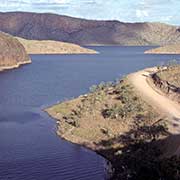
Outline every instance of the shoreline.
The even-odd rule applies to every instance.
[[[150,52],[146,51],[145,50],[144,54],[154,54],[159,55],[157,54],[163,55],[161,54],[170,55],[179,55],[180,53],[179,51],[179,53],[177,52],[167,52],[169,51],[165,52],[154,52],[148,51]]]
[[[162,54],[169,55],[167,54],[172,55],[174,54],[175,55],[179,55],[180,53],[180,44],[172,44],[168,45],[162,46],[156,48],[150,49],[145,51],[144,54]]]
[[[62,52],[58,52],[60,53],[54,52],[55,53],[51,52],[42,52],[36,53],[26,52],[30,55],[93,55],[100,54],[100,52],[93,50],[91,51],[93,52],[76,52],[78,53],[72,52],[73,53],[69,52],[66,53]]]
[[[56,135],[60,138],[68,142],[84,148],[94,152],[98,155],[102,157],[103,157],[106,162],[106,167],[107,173],[106,171],[108,178],[108,179],[112,177],[114,173],[114,169],[115,171],[113,164],[113,160],[109,158],[104,154],[100,152],[100,151],[102,147],[93,145],[93,144],[88,142],[84,143],[79,143],[75,141],[74,141],[71,139],[64,136],[58,131],[58,126],[60,123],[55,117],[48,113],[47,109],[48,107],[42,110],[44,111],[44,112],[48,114],[51,119],[52,117],[52,120],[54,120],[56,124],[55,123],[56,127]]]
[[[77,128],[72,126],[68,128],[63,125],[67,123],[65,122],[64,122],[63,118],[58,115],[61,113],[57,113],[50,110],[53,107],[57,106],[62,103],[66,103],[66,101],[65,102],[59,102],[58,104],[48,107],[44,108],[43,111],[47,113],[50,117],[56,121],[56,125],[57,129],[56,130],[56,134],[61,138],[67,141],[91,150],[92,151],[93,151],[104,158],[107,162],[107,175],[108,173],[111,178],[115,175],[116,175],[117,159],[116,157],[118,153],[121,153],[121,150],[118,150],[118,148],[122,149],[123,145],[124,144],[118,143],[118,144],[114,146],[114,150],[112,147],[101,144],[100,143],[100,142],[104,141],[108,142],[109,141],[117,136],[117,133],[115,132],[111,135],[104,139],[100,137],[99,141],[94,140],[89,140],[79,135],[80,136],[75,135],[73,131]],[[119,124],[117,126],[119,135],[125,134],[130,131],[130,122],[127,122],[127,126],[123,124],[125,123],[120,121],[122,128],[118,128]],[[131,83],[130,77],[131,75],[137,73],[135,72],[134,72],[127,75],[127,83],[125,80],[125,84]],[[160,115],[159,113],[157,117],[152,121],[156,122]],[[81,99],[82,95],[76,98],[74,99],[76,100]],[[152,113],[156,112],[155,114],[157,113],[153,107],[152,112]],[[74,100],[69,100],[71,101],[67,101],[68,102],[73,103]],[[143,107],[149,109],[149,105]],[[93,123],[91,122],[93,121],[89,120],[88,124]],[[153,123],[148,121],[147,119],[147,123],[151,124]],[[135,91],[134,95],[138,95]],[[87,94],[83,96],[89,96],[89,94]],[[114,127],[113,126],[112,123],[110,126]],[[80,129],[84,128],[80,126]],[[92,127],[93,126],[88,127],[91,129]],[[72,109],[75,107],[71,107]]]
[[[30,59],[29,61],[19,62],[17,62],[17,64],[9,66],[0,67],[0,72],[4,71],[18,68],[22,65],[28,64],[32,63]]]
[[[90,144],[82,144],[75,142],[74,142],[71,140],[64,137],[57,131],[56,132],[57,136],[66,141],[79,146],[94,152],[98,155],[102,157],[103,157],[106,162],[106,173],[109,178],[108,179],[112,177],[114,173],[114,171],[113,160],[109,158],[104,154],[99,151],[103,149],[100,149],[100,147],[98,148]],[[50,117],[54,119],[51,115]]]
[[[147,158],[149,156],[148,152],[152,154],[153,158],[158,159],[160,162],[162,156],[164,157],[163,161],[174,156],[179,146],[177,145],[175,150],[171,151],[166,157],[167,152],[169,152],[167,145],[169,144],[176,145],[177,143],[173,141],[169,142],[168,138],[178,134],[178,128],[172,126],[172,122],[176,121],[171,117],[180,117],[180,110],[176,103],[160,93],[154,90],[151,83],[149,83],[149,78],[151,78],[151,74],[158,72],[158,67],[153,67],[151,68],[147,68],[128,74],[127,77],[115,84],[107,86],[103,89],[98,89],[94,91],[91,89],[90,93],[83,95],[71,100],[59,103],[50,107],[45,108],[44,111],[52,118],[56,120],[57,126],[56,133],[60,138],[77,145],[87,148],[101,156],[106,160],[107,164],[106,172],[110,179],[120,177],[128,172],[123,167],[124,162],[129,169],[133,172],[135,168],[128,164],[134,159],[134,155],[147,148],[147,153],[145,150],[143,157]],[[127,111],[121,107],[119,111],[124,113],[128,112],[127,116],[121,118],[116,116],[117,114],[112,114],[111,119],[106,116],[114,110],[117,113],[117,109],[112,108],[113,103],[117,103],[121,104],[122,100],[126,109],[127,102],[134,105],[131,107],[128,103],[128,106],[132,108],[132,111]],[[105,99],[92,103],[93,98],[97,99],[103,93],[105,93]],[[157,132],[157,137],[151,134],[155,128],[161,131]],[[132,149],[133,146],[137,148],[131,156],[129,153]],[[147,136],[146,128],[151,129],[149,136]],[[148,164],[149,160],[145,159],[145,166]],[[123,93],[127,98],[128,100],[123,99]],[[141,111],[135,108],[137,104]],[[135,157],[139,160],[144,160],[140,157]],[[145,133],[143,136],[143,128],[145,128]],[[161,144],[165,149],[165,150],[160,146]],[[129,155],[132,158],[133,159],[129,159]],[[143,142],[144,147],[141,146]],[[136,161],[134,162],[137,167]],[[135,145],[133,142],[135,139]]]

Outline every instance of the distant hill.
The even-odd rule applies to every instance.
[[[22,64],[30,63],[31,62],[29,57],[26,52],[22,44],[15,38],[10,35],[0,32],[0,71],[7,69],[9,69],[18,67]]]
[[[29,40],[17,37],[16,37],[21,43],[25,48],[28,54],[93,54],[97,53],[96,51],[89,49],[81,47],[81,46],[70,43],[66,43],[58,41],[46,40]]]
[[[151,49],[144,52],[147,54],[180,54],[180,44],[175,44],[171,45],[168,45],[157,48]]]
[[[73,43],[84,45],[98,45],[100,44],[109,45],[165,45],[175,43],[175,44],[180,42],[180,27],[173,26],[159,23],[125,23],[117,21],[101,21],[80,19],[71,17],[52,14],[44,13],[44,14],[21,12],[9,12],[7,13],[0,13],[0,30],[16,36],[22,37],[27,39],[46,40],[54,40]]]

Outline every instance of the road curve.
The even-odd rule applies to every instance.
[[[148,82],[147,79],[150,75],[152,73],[158,70],[156,69],[158,68],[147,68],[149,69],[142,70],[129,75],[128,78],[129,80],[137,91],[145,101],[153,107],[155,107],[161,114],[165,115],[168,119],[168,125],[169,131],[173,134],[180,134],[180,105],[177,103],[173,101],[164,95],[155,90]]]

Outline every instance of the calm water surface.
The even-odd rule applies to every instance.
[[[106,163],[104,159],[98,155],[77,145],[72,144],[63,140],[55,135],[56,125],[55,121],[42,111],[43,108],[63,100],[78,96],[83,93],[87,93],[90,86],[104,81],[110,81],[134,71],[147,67],[157,65],[172,59],[180,59],[179,55],[144,55],[143,51],[150,48],[146,47],[92,47],[102,53],[95,55],[32,55],[32,64],[24,66],[18,69],[0,73],[0,180],[91,180],[101,180],[106,179],[106,174],[105,169]]]

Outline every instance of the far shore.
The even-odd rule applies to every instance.
[[[152,49],[148,50],[143,53],[148,54],[168,54],[166,55],[171,54],[176,54],[174,55],[180,54],[180,44],[171,44],[173,45],[168,45]]]
[[[82,47],[79,45],[71,43],[63,42],[59,41],[47,40],[33,40],[25,39],[18,37],[16,37],[25,48],[28,54],[98,54],[98,52],[94,50],[88,48]]]

